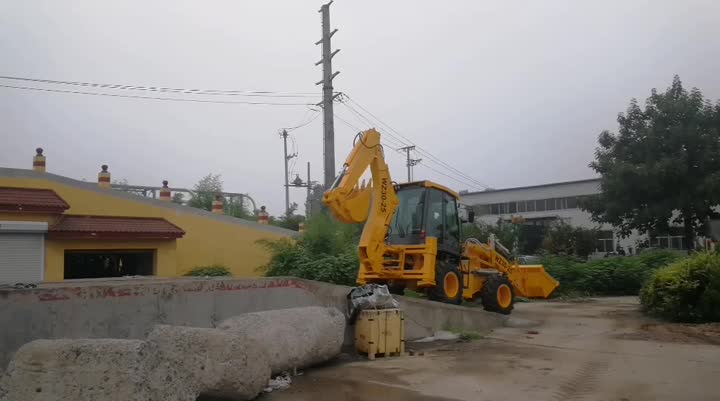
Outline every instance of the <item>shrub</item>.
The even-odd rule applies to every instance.
[[[598,234],[598,229],[589,229],[573,226],[565,222],[560,221],[552,225],[546,232],[542,244],[543,248],[549,253],[557,255],[574,255],[582,258],[586,258],[595,250],[595,244]]]
[[[704,252],[676,262],[655,272],[643,287],[640,294],[642,306],[647,313],[674,321],[685,322],[697,322],[720,321],[720,255]]]
[[[306,225],[305,233],[296,240],[285,239],[273,240],[263,240],[257,241],[267,248],[271,255],[270,261],[259,269],[267,276],[290,276],[346,285],[354,285],[359,264],[357,257],[358,227],[351,225],[343,224],[324,214],[319,214],[309,219]]]
[[[231,272],[223,265],[210,265],[206,266],[198,266],[185,273],[184,276],[202,276],[200,277],[209,276],[232,276]]]
[[[678,253],[670,251],[660,250],[656,251],[650,251],[634,256],[608,258],[587,262],[568,256],[544,256],[543,263],[547,272],[561,283],[556,295],[560,296],[570,294],[579,295],[637,295],[642,285],[654,271],[680,258]]]

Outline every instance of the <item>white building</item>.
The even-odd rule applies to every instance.
[[[491,189],[479,192],[461,192],[461,203],[473,206],[478,220],[490,224],[496,224],[499,220],[510,222],[514,217],[523,220],[522,224],[547,226],[561,220],[574,226],[600,229],[600,236],[596,244],[596,251],[602,253],[614,251],[618,245],[628,252],[635,250],[638,241],[647,239],[647,236],[634,233],[626,238],[620,238],[612,226],[592,222],[590,214],[578,207],[578,199],[600,193],[600,178],[503,189]],[[671,235],[654,238],[651,245],[662,248],[683,249],[683,236],[676,232],[677,235]]]

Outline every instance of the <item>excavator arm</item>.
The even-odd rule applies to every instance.
[[[345,162],[342,170],[331,187],[324,193],[323,202],[337,219],[346,223],[365,223],[359,244],[359,257],[363,269],[377,273],[382,272],[384,256],[390,247],[385,242],[391,221],[399,203],[391,178],[388,166],[384,158],[383,148],[380,142],[380,133],[373,128],[356,136],[354,147]],[[368,185],[358,182],[369,167],[372,177]]]

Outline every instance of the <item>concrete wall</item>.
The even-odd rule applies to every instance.
[[[70,280],[60,283],[45,283],[34,289],[0,289],[0,370],[5,368],[13,353],[22,345],[35,339],[80,338],[107,338],[140,339],[145,337],[155,325],[160,323],[201,327],[213,327],[221,320],[241,313],[312,305],[336,307],[344,312],[348,287],[290,278],[230,279],[225,278],[203,279],[188,278],[172,279],[149,279],[126,279]],[[402,308],[405,312],[407,339],[429,336],[437,330],[451,328],[485,331],[502,324],[506,317],[485,312],[479,309],[454,306],[428,301],[401,297]],[[345,344],[352,344],[352,332],[347,332]]]
[[[267,251],[255,241],[262,239],[274,239],[293,236],[296,232],[227,216],[213,214],[202,210],[114,190],[98,188],[97,184],[79,181],[56,175],[28,170],[0,168],[0,186],[52,189],[70,205],[70,209],[65,213],[108,216],[162,217],[186,231],[185,237],[177,240],[175,264],[172,268],[158,266],[158,273],[164,276],[179,276],[196,266],[218,264],[226,265],[236,277],[258,277],[257,268],[267,262],[269,256]],[[46,267],[46,280],[61,280],[64,269],[64,259],[47,250]],[[13,220],[30,220],[45,217],[23,213],[13,215]],[[129,249],[145,248],[139,240],[138,246]],[[108,244],[108,241],[97,241],[97,244]],[[10,220],[11,215],[2,218]]]

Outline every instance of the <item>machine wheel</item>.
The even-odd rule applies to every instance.
[[[388,288],[390,293],[394,295],[404,295],[404,293],[406,286],[404,283],[388,283]]]
[[[504,314],[510,314],[514,305],[514,293],[512,285],[509,279],[504,275],[497,274],[488,277],[480,292],[480,296],[484,309],[488,311]]]
[[[431,300],[454,304],[461,304],[463,297],[463,282],[461,273],[458,267],[447,261],[439,261],[436,264],[436,272],[435,274],[436,286],[428,290],[428,296]]]

